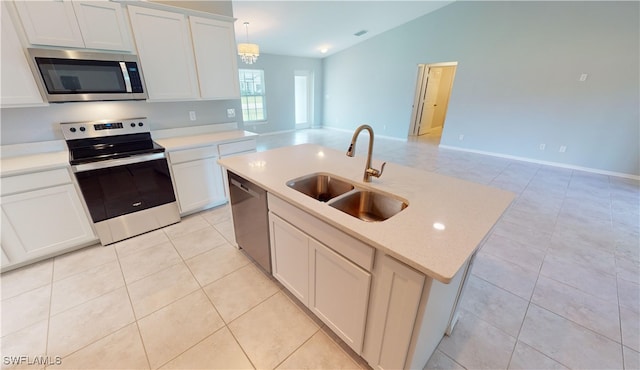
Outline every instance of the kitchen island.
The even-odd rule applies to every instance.
[[[422,368],[443,336],[455,323],[455,309],[474,253],[515,196],[505,191],[391,163],[387,164],[381,177],[366,183],[362,180],[366,157],[361,155],[350,158],[342,152],[316,145],[305,144],[221,159],[219,163],[225,168],[249,180],[267,191],[268,196],[271,248],[273,275],[292,293],[374,368]],[[317,173],[326,174],[354,185],[357,190],[369,190],[403,202],[409,206],[387,219],[379,222],[367,222],[288,186],[287,182]]]

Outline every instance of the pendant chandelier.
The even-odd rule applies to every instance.
[[[243,62],[247,64],[252,64],[257,61],[259,54],[259,47],[257,44],[249,43],[248,28],[249,22],[244,22],[245,27],[246,31],[246,43],[240,43],[237,45],[238,49],[238,54]]]

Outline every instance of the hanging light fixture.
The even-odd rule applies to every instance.
[[[248,28],[249,22],[244,22],[245,27],[246,31],[246,43],[240,43],[237,45],[238,49],[238,54],[243,62],[247,64],[252,64],[257,61],[259,54],[259,47],[257,44],[249,43]]]

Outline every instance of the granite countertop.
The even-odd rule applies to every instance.
[[[304,144],[226,158],[217,161],[224,167],[252,181],[274,195],[303,210],[371,246],[381,250],[427,275],[444,283],[448,283],[474,252],[514,198],[514,193],[438,174],[387,162],[382,176],[366,184],[362,180],[366,157],[360,154],[351,159],[342,152],[312,144]],[[409,205],[405,210],[382,222],[365,222],[288,187],[285,182],[317,172],[329,173],[350,181],[360,188],[367,188],[388,193],[406,200]],[[435,229],[434,223],[444,224],[445,230]],[[373,168],[380,168],[380,162],[374,159]]]

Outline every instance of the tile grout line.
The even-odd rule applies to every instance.
[[[139,324],[139,320],[136,314],[131,297],[128,284],[124,275],[124,270],[123,272],[120,259],[120,255],[116,252],[114,246],[114,250],[116,253],[116,255],[121,274],[127,294],[129,301],[130,307],[132,312],[138,335],[138,337],[142,345],[143,350],[145,354],[145,358],[147,362],[148,368],[151,369],[151,364],[147,350],[147,346],[145,344],[144,339],[142,336]]]
[[[165,234],[180,257],[182,262],[198,285],[199,289],[212,306],[224,325],[192,346],[183,351],[160,366],[161,367],[172,361],[186,352],[222,329],[227,329],[234,339],[234,340],[255,370],[256,366],[243,348],[234,334],[228,326],[228,324],[218,310],[215,304],[204,290],[204,287],[214,283],[219,280],[245,267],[247,265],[244,265],[233,271],[203,286],[197,278],[191,268],[186,262],[183,256],[176,249],[172,239],[165,231]],[[248,310],[249,311],[265,301],[269,298],[278,293],[279,290],[272,295],[268,297],[255,306]],[[218,232],[214,225],[211,225],[207,220],[203,218],[206,223],[212,228]],[[199,254],[198,255],[206,253],[212,249]],[[231,321],[232,322],[242,316],[241,314],[239,317]],[[194,256],[190,258],[197,257]],[[211,249],[217,248],[215,247]],[[194,293],[192,292],[188,294]],[[163,307],[169,306],[167,305]]]

